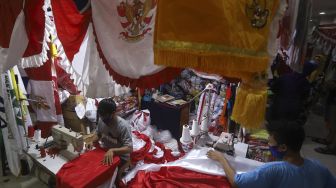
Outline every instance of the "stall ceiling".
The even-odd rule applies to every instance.
[[[312,0],[313,6],[312,21],[313,21],[320,24],[325,24],[336,23],[336,0]],[[325,12],[325,14],[321,15],[320,13],[323,12]]]

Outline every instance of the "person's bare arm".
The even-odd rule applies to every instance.
[[[227,178],[229,181],[232,187],[235,188],[237,187],[234,181],[234,180],[236,173],[235,169],[232,168],[228,161],[223,155],[223,154],[217,151],[212,150],[208,152],[207,155],[209,158],[219,162],[223,168]]]
[[[102,162],[103,162],[103,164],[107,165],[111,165],[113,162],[113,156],[116,155],[120,155],[130,153],[133,151],[133,148],[129,146],[122,146],[124,147],[116,148],[112,148],[107,151],[104,156],[104,158]]]

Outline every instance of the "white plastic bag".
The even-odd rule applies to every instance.
[[[133,115],[133,116],[130,121],[134,129],[140,132],[141,132],[145,131],[150,124],[150,114],[149,110],[143,110],[139,111],[136,111]]]

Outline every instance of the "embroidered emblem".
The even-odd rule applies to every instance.
[[[269,11],[267,8],[266,10],[267,6],[266,0],[264,0],[263,6],[260,1],[262,0],[253,0],[251,4],[247,3],[246,4],[246,14],[250,20],[252,28],[253,27],[258,28],[262,28],[266,25],[268,16],[269,15]]]
[[[136,42],[142,40],[146,34],[150,32],[153,29],[149,25],[154,15],[154,10],[157,4],[157,0],[126,0],[121,2],[117,8],[118,14],[120,19],[120,23],[124,31],[120,33],[121,38],[127,41],[132,42]]]

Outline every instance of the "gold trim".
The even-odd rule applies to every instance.
[[[210,53],[208,52],[215,53],[228,53],[240,55],[242,54],[250,56],[264,57],[269,55],[265,52],[260,52],[253,50],[237,48],[227,46],[223,45],[214,44],[202,43],[193,42],[177,41],[166,40],[164,41],[158,41],[154,46],[155,49],[166,49],[178,51],[188,50],[189,52],[193,52],[201,54],[204,53]]]

